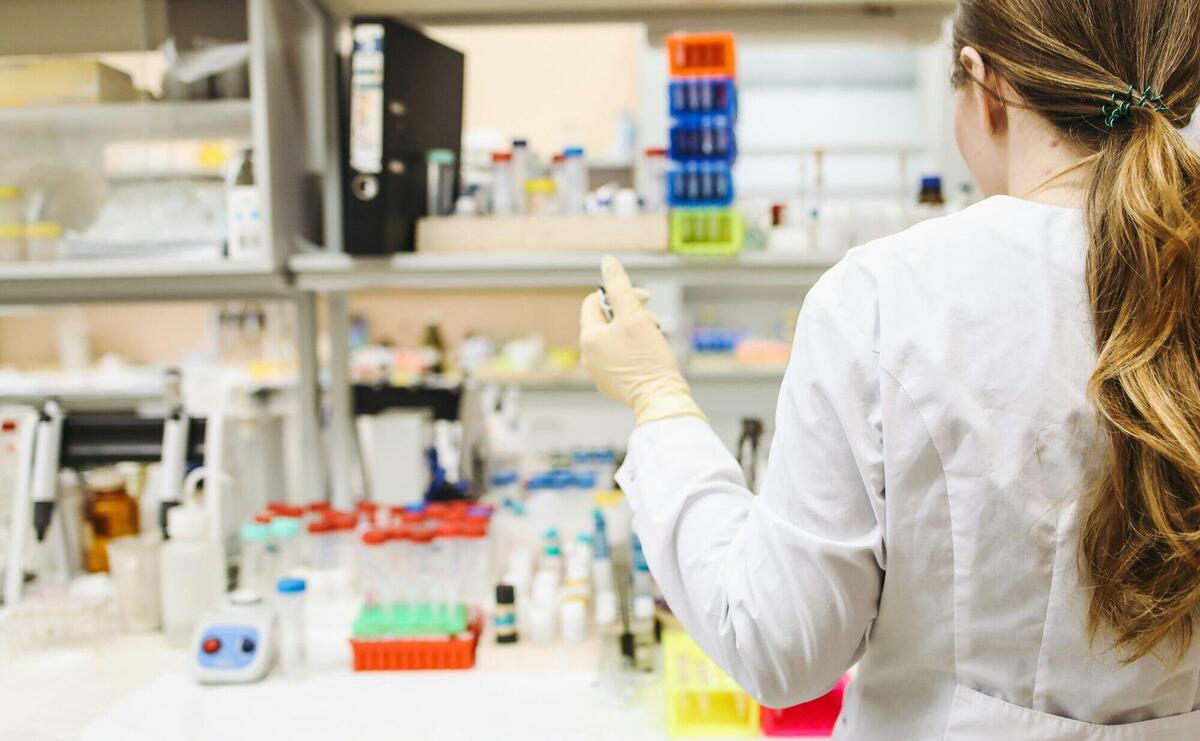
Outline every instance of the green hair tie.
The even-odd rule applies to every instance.
[[[1164,112],[1169,110],[1170,106],[1166,104],[1161,94],[1155,95],[1152,86],[1148,86],[1139,94],[1134,86],[1130,85],[1127,91],[1123,94],[1114,93],[1109,100],[1109,104],[1104,105],[1101,110],[1105,118],[1105,124],[1110,129],[1114,128],[1116,124],[1128,118],[1133,107],[1145,108],[1157,112]]]

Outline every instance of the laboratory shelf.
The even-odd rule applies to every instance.
[[[251,298],[284,298],[293,294],[283,274],[259,263],[242,263],[226,260],[190,260],[119,258],[41,262],[0,263],[0,304],[75,303],[131,301],[153,301],[219,300]]]
[[[0,135],[43,133],[68,133],[104,139],[183,138],[245,138],[251,135],[251,102],[245,99],[163,102],[159,101],[28,107],[0,107]]]
[[[598,284],[600,254],[432,254],[410,253],[380,258],[355,257],[339,253],[294,254],[289,262],[299,289],[323,292],[338,292],[378,288],[414,289],[550,288],[590,288]],[[692,257],[662,254],[625,254],[620,257],[636,282],[673,281],[689,287],[803,287],[810,286],[842,257],[832,253],[750,252],[728,257]]]
[[[436,23],[509,22],[522,20],[557,21],[586,20],[596,18],[638,20],[670,13],[702,15],[756,12],[794,12],[797,8],[874,10],[877,15],[879,7],[934,9],[949,12],[955,4],[954,0],[890,0],[886,2],[868,2],[856,0],[695,0],[685,3],[675,0],[460,0],[449,4],[443,0],[323,0],[324,5],[339,14],[394,14]]]

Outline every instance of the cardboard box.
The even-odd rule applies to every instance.
[[[42,106],[134,101],[138,94],[129,76],[90,57],[80,56],[28,56],[24,57],[0,57],[0,107]]]
[[[418,252],[453,253],[646,252],[666,252],[669,240],[666,214],[644,214],[626,217],[603,215],[538,215],[422,218],[418,223],[416,240]]]

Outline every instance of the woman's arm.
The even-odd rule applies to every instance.
[[[855,305],[868,319],[857,323],[834,297],[845,295],[841,265],[813,289],[800,316],[791,361],[779,398],[775,433],[762,495],[747,491],[740,466],[702,417],[682,416],[644,423],[633,433],[626,462],[618,476],[635,512],[635,526],[652,570],[672,610],[707,653],[756,698],[770,706],[789,706],[826,692],[860,654],[879,599],[884,570],[882,428],[877,360],[874,350],[874,305]]]

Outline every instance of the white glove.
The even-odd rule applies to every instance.
[[[602,264],[603,282],[613,317],[611,322],[606,319],[599,290],[587,296],[581,310],[581,362],[603,395],[634,409],[637,424],[674,417],[691,415],[706,418],[693,399],[672,352],[655,319],[643,306],[644,293],[634,289],[621,263],[613,257],[605,257]]]

